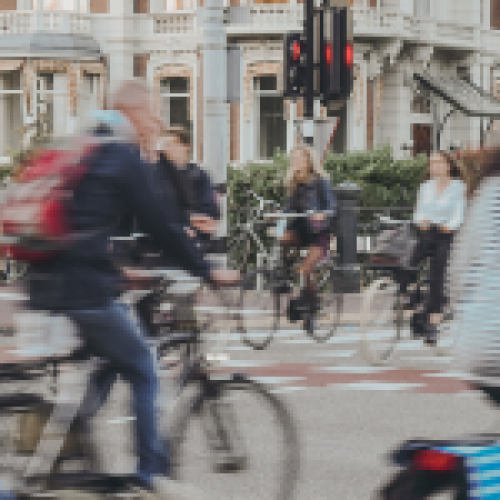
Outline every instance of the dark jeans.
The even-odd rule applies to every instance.
[[[410,264],[413,267],[418,266],[425,258],[430,257],[429,281],[429,293],[425,309],[427,314],[437,313],[441,312],[447,302],[447,298],[445,294],[445,278],[450,250],[453,239],[453,233],[444,233],[439,230],[437,226],[432,225],[428,230],[419,230],[419,240],[414,251]],[[407,275],[403,280],[403,289],[405,289],[411,277]]]
[[[153,356],[146,341],[142,327],[134,321],[126,305],[115,302],[106,308],[91,310],[73,310],[66,313],[76,324],[89,352],[107,362],[101,370],[96,371],[92,377],[87,396],[84,402],[79,417],[83,419],[92,416],[106,400],[114,383],[119,375],[131,385],[133,412],[136,418],[136,445],[138,456],[138,476],[150,484],[153,475],[167,475],[170,460],[158,436],[156,412],[157,380]]]

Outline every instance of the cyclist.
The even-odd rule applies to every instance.
[[[307,218],[291,219],[281,240],[285,270],[289,270],[291,263],[290,254],[292,249],[307,248],[307,255],[300,267],[299,272],[304,276],[305,284],[301,299],[308,305],[310,314],[306,317],[306,329],[310,332],[314,331],[314,314],[317,309],[317,292],[312,274],[317,263],[329,250],[331,226],[332,219],[336,213],[336,199],[330,184],[328,175],[324,170],[314,150],[308,146],[300,145],[291,152],[289,168],[285,182],[288,196],[284,208],[284,212],[300,214],[309,211],[331,211],[333,215],[327,215],[323,213],[316,213]]]
[[[238,273],[227,271],[213,271],[196,249],[180,224],[172,218],[154,189],[154,179],[152,169],[142,161],[139,146],[139,137],[154,134],[157,123],[152,110],[150,90],[143,82],[133,80],[123,83],[116,93],[114,101],[116,130],[127,141],[104,144],[90,161],[87,171],[73,192],[69,211],[73,226],[77,231],[84,230],[93,235],[75,241],[57,257],[31,266],[27,281],[31,308],[38,310],[58,311],[65,314],[74,321],[90,353],[109,362],[107,372],[97,373],[93,381],[101,397],[105,397],[118,373],[131,385],[133,410],[135,418],[138,461],[137,476],[144,488],[173,499],[197,498],[195,492],[161,475],[168,475],[169,452],[160,445],[155,414],[157,381],[153,358],[140,325],[132,319],[126,306],[116,301],[122,278],[111,262],[108,253],[108,242],[112,228],[124,214],[135,213],[142,227],[155,238],[165,251],[185,269],[206,280],[219,284],[235,282]],[[113,127],[101,126],[96,134],[109,134]]]
[[[208,249],[210,238],[217,230],[220,213],[216,198],[216,194],[209,176],[204,170],[194,163],[190,162],[191,152],[191,135],[189,131],[181,127],[171,127],[163,131],[158,142],[159,160],[155,166],[157,175],[157,186],[164,204],[169,207],[170,216],[184,227],[187,233],[198,246],[203,253]],[[159,251],[155,243],[148,239],[140,244],[140,262],[147,266],[172,266],[172,260],[169,255]],[[151,330],[152,326],[152,318],[151,307],[155,299],[153,294],[144,296],[136,305],[136,309],[144,324]]]

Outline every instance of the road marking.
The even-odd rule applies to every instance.
[[[279,384],[289,382],[302,381],[307,379],[304,377],[283,377],[275,376],[277,377],[269,376],[255,376],[257,377],[252,377],[252,379],[264,384]]]
[[[470,380],[471,375],[464,372],[441,372],[437,373],[429,373],[421,374],[426,377],[441,378],[454,378],[466,380]]]
[[[367,381],[363,381],[350,383],[338,384],[330,384],[327,386],[329,389],[344,390],[348,390],[352,389],[357,390],[390,391],[398,391],[422,387],[426,384],[416,383],[399,383],[387,382],[371,381]]]
[[[402,358],[406,361],[411,361],[432,362],[436,362],[449,363],[453,361],[452,357],[439,356],[435,355],[437,356],[410,356]]]
[[[315,367],[311,370],[316,371],[320,371],[333,372],[355,374],[369,374],[382,373],[388,371],[395,370],[395,367],[366,367],[368,366],[360,367],[343,366],[337,367]]]
[[[276,365],[277,363],[273,361],[260,361],[238,360],[224,360],[218,362],[221,366],[228,367],[260,367]]]
[[[353,350],[335,350],[337,351],[324,352],[312,353],[313,356],[318,357],[332,357],[337,358],[350,357],[354,355],[357,351]]]

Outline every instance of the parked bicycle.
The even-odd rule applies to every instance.
[[[304,328],[311,337],[318,342],[325,342],[333,336],[340,322],[343,304],[343,295],[336,290],[335,282],[336,259],[329,250],[316,267],[314,274],[318,295],[317,311],[311,311],[309,306],[299,297],[303,286],[298,272],[300,253],[295,253],[296,260],[289,274],[283,268],[279,240],[284,228],[283,222],[291,218],[311,216],[313,212],[298,214],[273,213],[263,214],[270,220],[279,221],[274,223],[273,244],[270,257],[264,265],[250,272],[243,278],[240,290],[240,302],[238,327],[244,342],[255,349],[263,349],[269,346],[277,330],[281,327],[290,327],[298,321],[304,321]],[[305,325],[309,314],[315,314],[315,331],[307,331]],[[316,212],[330,215],[330,212]],[[282,317],[286,320],[281,323]]]
[[[409,268],[395,262],[386,263],[367,263],[364,268],[372,274],[372,284],[363,292],[360,317],[360,345],[362,354],[369,363],[375,365],[382,365],[388,363],[394,356],[398,343],[403,340],[403,334],[405,330],[409,331],[409,339],[416,339],[421,338],[418,329],[419,320],[421,316],[427,290],[427,267]],[[437,341],[431,344],[437,355],[448,355],[453,346],[454,339],[450,327],[451,311],[445,311]],[[404,307],[403,294],[401,288],[402,274],[412,270],[418,277],[409,290],[414,299],[409,309]],[[403,224],[407,224],[412,221],[390,219],[389,217],[379,216],[381,223],[387,227],[397,227]]]
[[[157,348],[160,370],[172,369],[172,363],[163,363],[173,351],[178,359],[176,383],[178,397],[167,405],[173,408],[168,415],[162,412],[161,423],[169,438],[172,458],[172,475],[211,492],[214,498],[263,499],[289,500],[293,497],[299,466],[299,447],[297,431],[290,413],[280,399],[261,384],[248,378],[243,373],[230,373],[220,361],[223,357],[212,355],[221,352],[223,339],[215,337],[220,325],[227,323],[232,313],[229,290],[214,291],[207,297],[208,291],[199,281],[179,272],[155,270],[144,274],[144,278],[150,281],[154,298],[151,313],[169,313],[164,317],[154,317],[151,343]],[[74,398],[57,405],[34,453],[14,483],[15,489],[24,498],[34,498],[63,490],[115,495],[132,495],[138,486],[131,476],[96,473],[99,468],[99,453],[92,452],[91,466],[78,473],[57,472],[52,466],[81,403],[81,398],[72,392]],[[0,380],[16,380],[36,371],[32,376],[42,376],[47,366],[86,358],[71,356],[63,358],[25,360],[0,366]],[[38,395],[31,398],[0,398],[1,413],[10,415],[35,410],[41,399]],[[76,456],[81,462],[83,451]]]
[[[258,267],[264,264],[271,256],[272,250],[268,242],[269,236],[267,233],[272,224],[264,219],[263,215],[266,211],[279,210],[279,204],[272,200],[267,200],[256,194],[253,190],[249,189],[247,193],[250,200],[257,201],[257,206],[243,208],[242,212],[245,218],[244,222],[239,221],[232,224],[229,229],[229,238],[228,259],[230,267],[234,269],[239,269],[243,274],[249,271],[251,267]]]

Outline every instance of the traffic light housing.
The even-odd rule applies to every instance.
[[[321,93],[323,101],[337,100],[347,98],[350,94],[352,90],[353,74],[353,59],[354,53],[353,49],[352,30],[349,25],[350,23],[348,8],[340,8],[332,7],[323,9],[322,16],[322,22],[320,22],[320,56],[321,78]]]
[[[295,32],[293,33],[287,33],[285,40],[284,51],[284,93],[285,97],[297,97],[301,96],[306,85],[306,47],[302,33]]]

